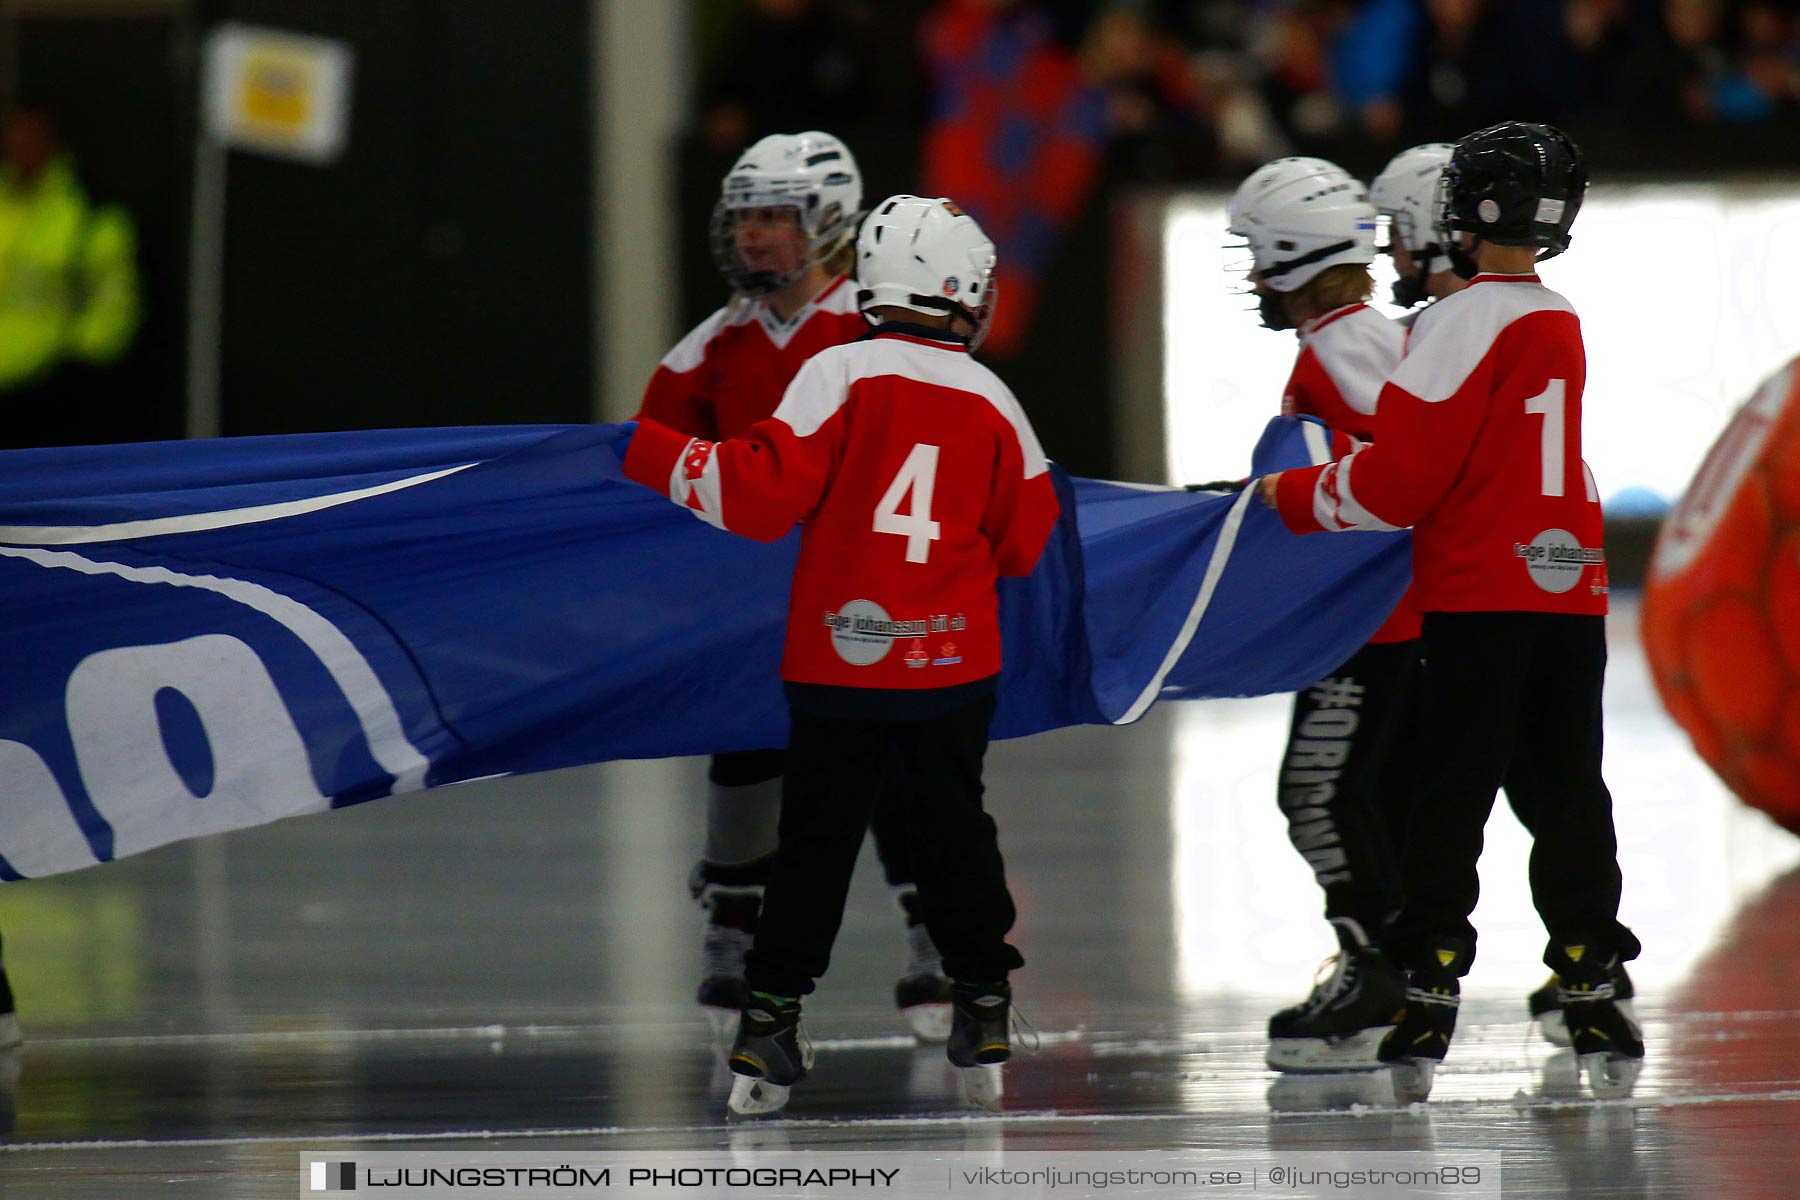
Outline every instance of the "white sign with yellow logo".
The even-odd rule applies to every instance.
[[[321,163],[331,161],[340,154],[347,138],[353,53],[343,42],[269,29],[235,24],[218,27],[207,41],[206,108],[209,132],[223,143]]]

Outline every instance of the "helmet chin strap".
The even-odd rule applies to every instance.
[[[1445,253],[1450,262],[1452,271],[1459,277],[1466,281],[1474,279],[1479,272],[1479,267],[1473,252],[1474,248],[1480,244],[1480,235],[1476,234],[1474,245],[1465,250],[1453,236],[1445,246]]]

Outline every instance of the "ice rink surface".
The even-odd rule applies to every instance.
[[[81,873],[0,887],[0,928],[29,1043],[0,1057],[0,1194],[10,1197],[296,1196],[299,1151],[498,1148],[560,1152],[641,1149],[1117,1150],[1196,1149],[1249,1165],[1312,1149],[1500,1151],[1507,1197],[1700,1197],[1757,1200],[1800,1196],[1800,842],[1727,796],[1656,703],[1636,639],[1635,602],[1622,597],[1611,620],[1607,759],[1626,881],[1623,916],[1647,946],[1633,970],[1650,1056],[1633,1098],[1601,1103],[1572,1096],[1573,1063],[1527,1024],[1524,995],[1543,981],[1542,937],[1525,888],[1526,840],[1502,802],[1489,825],[1477,960],[1450,1055],[1428,1105],[1396,1109],[1385,1076],[1276,1077],[1261,1062],[1268,1012],[1303,995],[1331,941],[1309,873],[1287,844],[1272,785],[1286,720],[1286,699],[1161,704],[1136,727],[1078,729],[995,746],[988,781],[1019,911],[1017,1000],[1044,1043],[1009,1066],[1005,1114],[962,1113],[941,1051],[913,1048],[889,1002],[905,954],[900,921],[866,848],[833,969],[806,1010],[819,1061],[781,1121],[726,1124],[727,1074],[693,994],[700,924],[685,881],[700,842],[702,762],[627,763],[461,786],[178,846]]]

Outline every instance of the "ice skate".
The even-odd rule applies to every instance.
[[[755,993],[740,1015],[738,1030],[727,1063],[735,1076],[729,1101],[730,1113],[741,1116],[765,1115],[780,1111],[788,1102],[792,1086],[807,1075],[814,1058],[812,1043],[800,1026],[801,1008],[798,1002],[779,1003]]]
[[[895,1002],[917,1041],[926,1044],[942,1044],[949,1038],[952,1024],[951,981],[943,974],[941,956],[922,920],[916,889],[906,888],[899,892],[897,900],[907,919],[906,933],[909,947],[909,961],[895,988]]]
[[[1341,945],[1330,974],[1318,982],[1304,1003],[1278,1011],[1270,1020],[1267,1065],[1276,1071],[1306,1073],[1374,1070],[1382,1065],[1376,1053],[1383,1038],[1393,1029],[1406,1005],[1406,983],[1400,971],[1369,943],[1359,923],[1347,917],[1332,920]]]
[[[1561,1006],[1559,977],[1553,973],[1544,985],[1528,995],[1527,1002],[1531,1017],[1536,1022],[1545,1041],[1560,1047],[1569,1047],[1571,1042]],[[1615,964],[1609,972],[1614,991],[1614,1002],[1625,1016],[1635,1023],[1635,1014],[1631,1003],[1635,996],[1634,985],[1622,964]]]
[[[1004,982],[978,985],[955,982],[953,986],[953,1019],[946,1050],[950,1062],[959,1068],[961,1094],[969,1105],[991,1111],[1000,1111],[1003,1094],[1003,1064],[1011,1058],[1011,995],[1009,985]]]
[[[695,996],[720,1038],[730,1036],[751,997],[744,976],[746,956],[754,940],[763,894],[762,886],[717,884],[703,881],[704,863],[695,873],[693,892],[707,914],[703,943],[703,975]]]
[[[1389,1067],[1396,1102],[1402,1104],[1421,1102],[1430,1097],[1436,1069],[1446,1055],[1454,1031],[1460,1000],[1459,969],[1468,961],[1468,947],[1459,939],[1443,939],[1429,944],[1424,965],[1409,970],[1405,1010],[1398,1024],[1383,1040],[1377,1053],[1382,1063]]]
[[[1583,1077],[1596,1098],[1622,1098],[1631,1094],[1643,1063],[1645,1049],[1640,1029],[1627,1004],[1621,1004],[1615,979],[1624,972],[1615,959],[1596,961],[1587,944],[1570,941],[1554,945],[1548,955],[1558,978],[1558,1000],[1568,1036]]]

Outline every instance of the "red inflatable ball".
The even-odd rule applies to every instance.
[[[1692,739],[1698,753],[1743,801],[1800,834],[1800,359],[1780,370],[1742,407],[1710,451],[1683,499],[1662,527],[1648,573],[1642,627],[1649,664],[1664,705]]]

